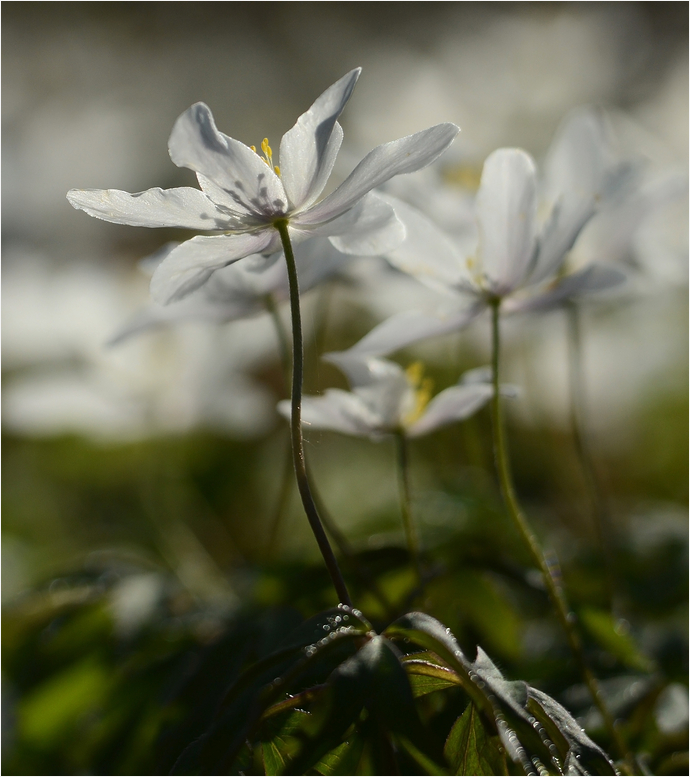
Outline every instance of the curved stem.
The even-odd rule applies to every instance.
[[[352,606],[351,600],[341,572],[325,532],[310,490],[306,469],[301,423],[301,401],[303,377],[303,344],[298,279],[295,261],[288,230],[288,221],[280,219],[273,224],[280,235],[285,256],[289,281],[291,314],[293,341],[293,359],[291,405],[291,437],[293,460],[298,488],[307,517],[341,603]]]
[[[492,300],[492,370],[493,392],[491,410],[496,466],[502,494],[510,517],[529,550],[533,562],[540,571],[549,596],[581,674],[602,717],[606,728],[620,754],[625,760],[631,774],[635,774],[633,758],[615,725],[614,720],[604,701],[598,682],[586,662],[581,641],[575,627],[575,614],[570,610],[564,594],[556,564],[546,559],[542,550],[517,501],[509,464],[502,417],[499,368],[500,358],[500,299]]]
[[[287,448],[283,455],[283,469],[278,496],[270,523],[268,543],[268,555],[272,556],[278,537],[281,521],[286,511],[290,495],[292,482],[292,446],[289,437],[286,441]],[[281,318],[273,295],[269,293],[264,297],[264,303],[273,323],[276,334],[281,361],[284,384],[284,396],[289,396],[290,386],[289,378],[291,369],[290,346],[288,334]]]
[[[398,464],[401,510],[405,535],[409,553],[417,576],[418,582],[421,587],[422,579],[419,552],[419,542],[411,512],[411,501],[409,479],[409,463],[407,439],[403,431],[395,434]]]
[[[605,497],[598,478],[586,431],[586,423],[584,399],[582,347],[580,321],[580,312],[576,304],[571,303],[567,308],[569,368],[571,431],[576,451],[581,467],[605,571],[606,591],[609,609],[612,609],[615,601],[615,584],[614,561],[612,549],[612,530],[610,517]]]

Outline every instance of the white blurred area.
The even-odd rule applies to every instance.
[[[9,432],[28,435],[81,434],[103,440],[140,439],[205,426],[236,436],[260,435],[275,423],[275,395],[256,376],[266,365],[276,361],[275,336],[267,317],[222,326],[193,324],[148,334],[110,350],[103,345],[146,300],[147,279],[136,270],[136,261],[155,248],[157,236],[150,230],[113,226],[71,209],[64,196],[69,188],[121,188],[129,191],[194,183],[192,173],[178,170],[167,156],[167,139],[174,121],[193,101],[206,100],[221,130],[250,144],[266,136],[275,144],[301,111],[332,81],[357,64],[365,68],[356,91],[342,118],[346,137],[339,174],[372,147],[440,121],[455,121],[463,130],[444,163],[475,172],[496,146],[522,146],[540,161],[559,122],[571,108],[592,102],[607,108],[622,151],[645,162],[646,180],[687,171],[688,71],[686,45],[669,46],[636,4],[433,4],[436,7],[425,30],[388,23],[364,32],[356,6],[374,4],[270,4],[284,8],[273,29],[246,16],[226,27],[188,9],[195,4],[116,4],[121,10],[59,19],[46,12],[46,18],[4,18],[3,59],[3,422]],[[622,259],[638,271],[620,307],[585,314],[586,369],[592,419],[602,427],[621,428],[625,416],[648,391],[683,380],[686,362],[687,200],[678,195],[640,219],[633,212]],[[507,333],[508,379],[525,385],[530,399],[519,412],[524,421],[563,423],[568,414],[563,329],[553,316],[515,323]],[[409,305],[436,305],[427,289],[384,271],[360,278],[361,296],[350,303],[366,305],[381,319]],[[465,336],[480,356],[486,353],[486,333],[481,325]],[[417,348],[426,359],[446,358],[448,344],[431,343]],[[162,17],[177,5],[193,16],[187,26]],[[140,18],[131,6],[160,6]],[[332,5],[348,6],[348,10],[327,10]]]
[[[2,331],[4,368],[9,375],[4,387],[3,420],[6,430],[31,435],[75,433],[103,440],[133,440],[158,434],[183,432],[206,426],[241,438],[262,433],[276,423],[273,408],[277,399],[271,391],[252,377],[252,373],[274,358],[276,337],[267,318],[237,322],[224,328],[195,325],[149,333],[111,348],[105,344],[135,309],[146,302],[147,279],[131,269],[77,261],[56,267],[39,254],[20,249],[8,252],[2,292]]]

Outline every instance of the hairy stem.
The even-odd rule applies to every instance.
[[[409,461],[407,440],[404,432],[400,431],[395,435],[397,452],[401,508],[404,530],[409,554],[416,573],[420,587],[422,582],[421,568],[419,554],[419,542],[411,512],[411,501],[409,479]]]
[[[615,585],[614,562],[612,547],[612,528],[607,503],[598,477],[586,432],[586,415],[585,410],[580,312],[576,304],[572,303],[567,308],[571,430],[576,451],[581,467],[605,571],[606,592],[609,609],[613,608],[615,597]]]
[[[631,774],[635,773],[634,760],[615,725],[614,720],[604,701],[598,682],[586,662],[581,641],[575,626],[575,615],[569,608],[560,580],[560,575],[556,574],[557,565],[547,560],[517,501],[509,464],[502,417],[499,368],[500,358],[500,299],[492,300],[492,370],[493,392],[491,410],[496,466],[502,494],[509,514],[522,539],[528,547],[533,562],[540,571],[557,617],[564,631],[571,651],[595,704],[602,716],[606,728],[620,754],[625,760]]]
[[[273,224],[280,234],[286,261],[289,283],[293,344],[293,358],[291,404],[291,438],[294,468],[299,492],[310,525],[330,575],[340,601],[348,606],[352,606],[351,599],[336,559],[325,532],[311,493],[307,476],[301,422],[301,402],[303,378],[303,343],[298,280],[296,266],[288,229],[288,221],[280,219]]]

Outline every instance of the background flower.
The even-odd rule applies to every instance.
[[[13,3],[3,5],[3,312],[5,419],[3,442],[3,571],[5,672],[9,733],[3,753],[6,773],[168,772],[174,765],[152,744],[165,712],[141,699],[168,699],[188,710],[192,692],[205,708],[239,643],[261,655],[280,628],[331,602],[295,504],[287,500],[279,561],[266,563],[266,548],[284,464],[285,430],[274,411],[284,380],[270,323],[189,324],[104,351],[99,347],[147,301],[148,283],[135,266],[167,241],[188,239],[192,233],[125,228],[89,219],[67,205],[63,193],[78,182],[130,191],[197,185],[191,172],[171,166],[165,142],[175,118],[198,100],[213,107],[218,126],[249,142],[278,137],[326,85],[360,64],[367,73],[342,119],[346,138],[331,179],[334,189],[370,148],[434,123],[452,121],[463,128],[442,166],[397,180],[390,191],[449,228],[462,202],[472,201],[485,157],[497,147],[523,147],[543,170],[544,155],[560,122],[572,108],[588,103],[607,109],[623,156],[646,162],[641,198],[687,166],[687,13],[679,3],[396,3],[248,3]],[[583,310],[587,400],[593,448],[621,534],[622,579],[633,606],[606,648],[588,635],[592,652],[615,682],[628,676],[623,696],[648,723],[652,770],[662,770],[672,690],[653,701],[639,675],[609,651],[632,639],[686,687],[687,468],[687,205],[682,196],[669,204],[628,213],[621,231],[585,229],[578,240],[574,268],[621,251],[640,271],[633,296]],[[415,442],[411,462],[415,513],[424,545],[449,575],[430,587],[425,605],[451,628],[469,654],[482,643],[510,677],[537,677],[583,720],[588,712],[561,661],[562,646],[498,511],[485,409]],[[524,390],[507,411],[517,484],[544,540],[557,551],[577,604],[591,604],[601,577],[568,426],[562,321],[555,313],[546,318],[511,317],[504,329],[505,376]],[[389,595],[399,601],[409,593],[409,575],[400,553],[398,504],[388,446],[313,429],[306,452],[325,506]],[[321,285],[305,298],[307,392],[347,386],[341,372],[318,356],[348,348],[389,315],[414,307],[437,311],[440,295],[379,261],[353,259],[343,283]],[[404,362],[423,359],[438,388],[449,387],[467,368],[488,362],[487,333],[481,323],[461,333],[412,346]],[[188,684],[164,671],[171,656],[190,671]],[[162,659],[132,678],[142,650]],[[217,609],[220,591],[238,629],[227,635],[228,612]],[[437,196],[440,181],[453,185],[453,201]],[[380,605],[363,594],[365,612],[380,613]],[[122,746],[124,729],[135,732],[132,747]],[[247,378],[238,388],[222,375]]]

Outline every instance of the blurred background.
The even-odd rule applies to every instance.
[[[333,602],[294,493],[274,533],[285,460],[286,429],[274,406],[285,395],[278,346],[268,314],[223,325],[196,322],[153,330],[111,348],[105,345],[148,301],[148,279],[137,263],[182,232],[111,225],[71,209],[64,196],[69,188],[117,188],[130,191],[195,184],[192,172],[174,167],[166,142],[175,119],[196,100],[210,105],[220,130],[250,145],[279,138],[322,91],[352,67],[363,66],[363,75],[342,117],[345,139],[334,180],[341,180],[372,147],[446,120],[463,130],[438,169],[462,193],[474,192],[485,156],[499,146],[521,146],[541,162],[559,124],[571,109],[590,103],[604,108],[619,155],[640,165],[647,189],[614,224],[582,237],[588,256],[618,263],[630,272],[626,289],[583,309],[584,377],[591,447],[619,542],[620,606],[645,655],[677,682],[684,676],[687,480],[687,218],[688,104],[687,4],[681,3],[44,3],[2,3],[2,93],[3,601],[5,605],[7,723],[12,773],[41,773],[46,757],[58,773],[99,773],[93,743],[67,755],[60,750],[66,737],[86,732],[109,694],[110,647],[159,622],[169,645],[208,644],[242,608],[293,604],[304,616]],[[474,603],[453,609],[439,584],[425,605],[470,644],[482,643],[521,677],[558,639],[480,560],[515,557],[494,486],[488,416],[482,415],[415,444],[411,453],[415,509],[427,548],[446,547],[450,568],[472,552],[477,575],[455,568],[453,585],[464,585]],[[510,419],[518,488],[570,576],[575,600],[599,602],[603,576],[585,490],[570,431],[564,318],[557,313],[507,324],[506,379],[523,387]],[[373,565],[392,598],[410,589],[399,521],[394,450],[383,444],[312,432],[306,450],[322,500],[355,551]],[[308,394],[346,384],[336,369],[318,360],[319,353],[349,347],[384,317],[407,308],[436,305],[432,291],[372,261],[305,295]],[[423,358],[438,390],[488,359],[488,328],[481,321],[471,330],[422,344],[402,354],[402,363]],[[688,694],[671,692],[671,736]],[[65,636],[60,619],[83,618]]]

